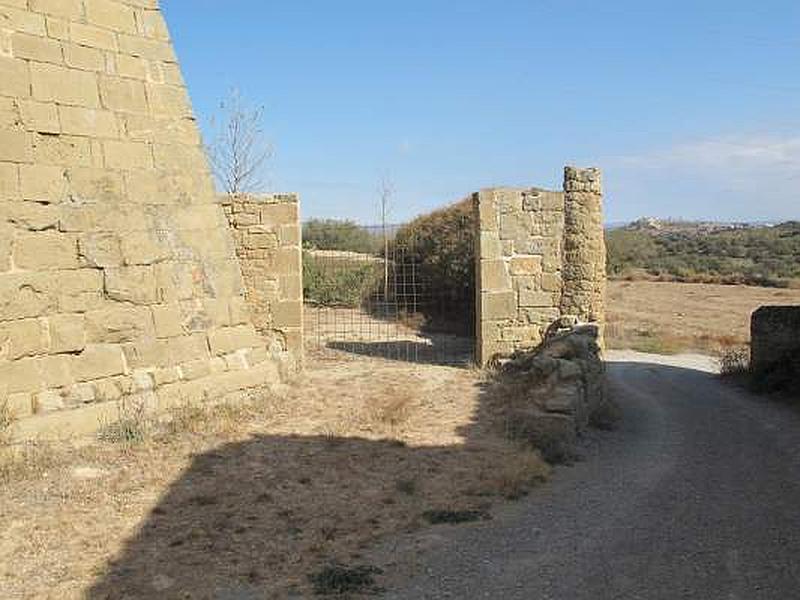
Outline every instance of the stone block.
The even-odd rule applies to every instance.
[[[116,73],[121,77],[136,79],[143,81],[147,79],[148,69],[147,61],[142,58],[120,54],[116,56]]]
[[[31,83],[34,98],[41,101],[95,108],[99,107],[100,101],[98,92],[96,75],[90,72],[67,68],[52,64],[32,62],[30,66],[31,72]]]
[[[27,132],[11,130],[0,130],[0,161],[21,163],[29,161],[32,153],[30,136]]]
[[[135,142],[108,140],[103,143],[103,152],[105,160],[105,165],[110,168],[126,170],[139,169],[149,169],[153,168],[153,159],[151,150],[148,144],[140,142]]]
[[[81,0],[29,0],[30,10],[37,12],[64,18],[70,20],[79,20],[82,16],[83,10]]]
[[[115,268],[108,268],[104,269],[105,285],[105,290],[107,297],[118,302],[125,302],[140,305],[147,305],[154,304],[158,301],[155,271],[151,266],[126,266]]]
[[[102,273],[98,270],[90,269],[80,269],[82,270],[65,271],[60,273],[58,278],[57,301],[59,312],[70,313],[80,313],[97,309],[104,304]]]
[[[80,352],[85,348],[86,340],[84,316],[80,314],[65,314],[63,315],[55,315],[48,318],[48,325],[50,345],[49,351],[53,353],[67,353]]]
[[[43,202],[59,203],[66,197],[68,184],[63,167],[43,165],[26,165],[20,165],[20,188],[22,199]]]
[[[78,107],[59,106],[58,111],[62,130],[66,134],[85,136],[94,136],[108,138],[118,138],[118,130],[117,123],[114,113],[108,111]]]
[[[290,327],[298,327],[302,326],[303,312],[303,308],[302,301],[282,301],[277,303],[273,309],[273,321],[275,326],[279,328]]]
[[[255,330],[251,325],[239,325],[241,326],[223,328],[212,330],[208,334],[209,347],[213,355],[220,356],[244,348],[256,347],[262,343]]]
[[[483,319],[488,320],[512,319],[517,316],[516,295],[513,291],[504,291],[502,292],[482,292],[481,302]]]
[[[92,25],[72,22],[70,25],[70,37],[73,42],[81,45],[113,52],[118,51],[117,38],[114,32]]]
[[[123,351],[129,368],[139,369],[156,367],[165,368],[173,365],[169,343],[165,340],[145,339],[123,345]]]
[[[30,97],[31,93],[30,86],[31,79],[28,67],[27,62],[23,60],[0,56],[0,95],[22,98]],[[4,147],[3,138],[0,138],[0,148]],[[3,153],[0,149],[0,157]]]
[[[96,400],[99,402],[109,402],[119,400],[123,394],[122,390],[118,382],[119,378],[110,378],[108,379],[101,379],[93,382]]]
[[[60,64],[63,59],[62,51],[60,42],[48,38],[16,31],[12,36],[13,57],[46,63]]]
[[[208,359],[197,360],[186,363],[180,366],[179,369],[182,378],[189,381],[197,380],[210,375],[211,373],[211,367]]]
[[[37,318],[0,323],[0,359],[4,358],[14,360],[44,353],[47,348],[47,342],[42,324]]]
[[[557,306],[558,303],[552,294],[553,293],[533,290],[519,290],[519,304],[523,307],[540,307],[547,308]]]
[[[52,275],[48,273],[43,272],[39,273],[24,273],[0,274],[0,321],[14,320],[42,316],[56,308],[56,299],[54,293],[54,283]]]
[[[163,338],[177,337],[185,333],[182,323],[183,320],[180,308],[178,304],[172,304],[153,306],[152,308],[156,337]]]
[[[14,248],[14,261],[17,268],[35,271],[39,270],[62,269],[71,269],[79,267],[77,239],[75,235],[49,232],[37,232],[35,233],[22,233],[17,236]]]
[[[99,82],[101,98],[104,108],[117,112],[148,113],[148,104],[144,84],[140,81],[108,76],[101,76]]]
[[[33,395],[30,393],[17,393],[11,394],[5,399],[7,409],[12,419],[17,420],[27,418],[33,414]]]
[[[62,135],[56,136],[52,135],[32,134],[31,139],[31,150],[33,162],[37,165],[72,166],[92,166],[93,160],[90,140],[83,137]]]
[[[100,72],[104,71],[106,62],[104,54],[101,50],[75,44],[65,43],[63,47],[64,62],[70,67],[83,70]]]
[[[123,259],[119,235],[115,233],[87,233],[79,236],[78,241],[80,258],[87,265],[98,268],[119,267],[123,264]]]
[[[174,252],[170,246],[170,242],[166,237],[160,238],[156,231],[141,231],[139,232],[132,232],[123,237],[121,241],[122,251],[125,263],[129,265],[152,265],[156,263],[165,261],[174,257]]]
[[[11,267],[12,246],[13,240],[13,228],[5,224],[0,223],[0,273],[9,271]]]
[[[55,355],[53,356],[43,356],[28,360],[34,361],[39,374],[40,386],[46,389],[66,386],[75,381],[70,368],[70,356],[66,355]]]
[[[110,306],[86,312],[86,326],[87,340],[94,344],[117,344],[125,342],[133,342],[154,337],[154,327],[150,310],[144,307],[110,305]]]
[[[38,393],[33,396],[33,409],[36,414],[43,414],[56,411],[63,410],[65,406],[64,400],[60,392],[56,390],[47,390]]]
[[[503,260],[482,260],[480,265],[481,281],[482,290],[490,291],[510,290],[512,286],[507,263]]]
[[[0,201],[13,200],[20,197],[19,170],[19,166],[16,164],[0,162]]]
[[[518,255],[513,257],[510,262],[510,270],[511,274],[516,276],[537,275],[542,273],[542,256],[528,256]]]
[[[209,348],[206,334],[194,334],[168,339],[168,348],[170,355],[170,360],[172,364],[180,364],[200,359],[208,360],[209,356]]]
[[[154,84],[147,84],[147,94],[152,113],[157,116],[188,118],[192,118],[193,115],[186,90],[182,87]]]
[[[126,199],[123,183],[123,179],[120,174],[101,169],[73,167],[67,170],[68,184],[68,196],[73,202],[78,203],[77,210],[78,214],[89,214],[89,208],[83,204],[88,203],[103,203],[120,202]],[[98,217],[94,223],[81,223],[79,229],[84,231],[91,229],[130,230],[137,226],[142,227],[146,226],[142,219],[137,219],[130,207],[115,207],[113,211],[103,207],[96,207],[93,213]]]
[[[120,52],[145,58],[149,60],[161,61],[173,63],[177,63],[175,55],[171,46],[168,42],[123,34],[119,34],[119,46]]]
[[[66,405],[71,406],[76,406],[95,402],[96,398],[96,390],[94,385],[89,383],[80,383],[68,387],[63,397]]]
[[[136,22],[133,9],[129,6],[121,2],[109,0],[84,0],[87,21],[92,24],[115,31],[127,33],[134,33],[137,31]]]
[[[27,130],[39,133],[57,134],[61,132],[57,107],[55,103],[44,103],[31,100],[27,100],[20,103],[22,121]]]
[[[47,16],[45,19],[45,23],[46,35],[51,38],[61,40],[62,42],[66,42],[70,40],[69,27],[69,23],[67,20],[53,16]],[[40,33],[40,35],[45,35],[45,33]],[[41,15],[36,15],[37,17],[41,17]]]
[[[86,347],[82,353],[72,357],[72,370],[77,380],[82,382],[125,374],[125,365],[123,353],[120,346],[107,344],[93,344]]]
[[[45,23],[45,19],[43,15],[34,13],[28,10],[28,6],[26,0],[2,0],[0,2],[3,6],[2,12],[3,26],[9,31],[20,31],[35,35],[43,36],[46,34]]]
[[[541,278],[541,282],[542,290],[546,292],[560,292],[562,288],[562,277],[558,274],[548,273],[544,273]]]

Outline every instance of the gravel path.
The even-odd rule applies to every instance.
[[[426,543],[414,542],[421,552],[411,579],[388,587],[387,599],[471,598],[580,600],[585,599],[664,599],[743,600],[800,598],[800,414],[786,407],[752,398],[715,380],[709,359],[693,356],[667,358],[619,351],[611,355],[610,379],[626,416],[620,430],[609,434],[591,434],[583,450],[584,459],[574,466],[558,468],[552,482],[492,521],[472,527],[439,527]]]

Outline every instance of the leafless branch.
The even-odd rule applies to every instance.
[[[263,165],[272,155],[272,146],[265,140],[262,128],[264,107],[252,108],[245,103],[237,90],[233,90],[227,100],[220,103],[220,121],[212,120],[212,127],[214,131],[213,141],[209,148],[209,155],[213,171],[223,191],[229,194],[263,191]]]

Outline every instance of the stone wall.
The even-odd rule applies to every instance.
[[[566,167],[564,192],[539,189],[496,188],[483,190],[474,196],[480,231],[477,237],[477,284],[476,288],[477,354],[479,364],[486,364],[495,356],[509,355],[516,350],[535,347],[541,343],[549,326],[562,316],[570,315],[581,321],[602,322],[605,281],[605,252],[603,232],[601,179],[599,170]]]
[[[796,363],[800,356],[800,306],[764,306],[754,312],[751,319],[751,367],[755,377],[762,377],[770,375],[774,371],[783,369],[788,365]]]
[[[223,211],[218,203],[187,93],[157,0],[0,0],[0,392],[24,430],[34,420],[44,430],[63,422],[93,426],[123,398],[155,407],[235,393],[279,379],[278,369],[250,320],[235,250]],[[69,414],[67,421],[50,418],[56,414]]]
[[[301,367],[303,351],[302,319],[303,301],[301,231],[299,219],[299,197],[293,194],[274,194],[261,196],[224,196],[221,200],[232,231],[238,257],[245,283],[246,297],[254,325],[266,342],[272,356],[278,359],[287,378]]]

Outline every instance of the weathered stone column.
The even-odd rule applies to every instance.
[[[582,320],[602,323],[605,317],[606,251],[605,247],[602,206],[602,179],[600,169],[566,167],[564,183],[565,201],[564,253],[563,268],[563,290],[561,302],[561,315],[573,315]]]

